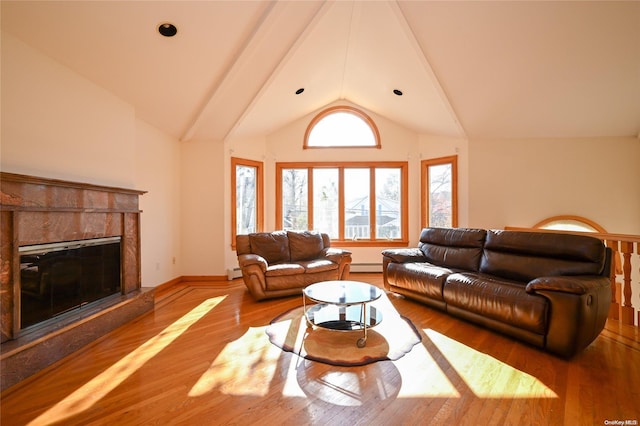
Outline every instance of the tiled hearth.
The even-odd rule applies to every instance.
[[[109,187],[5,173],[0,173],[0,232],[0,286],[1,390],[6,389],[45,368],[78,349],[153,308],[153,290],[141,288],[140,259],[140,214],[138,198],[144,191]],[[60,321],[32,329],[27,333],[20,330],[17,304],[20,287],[20,262],[18,251],[20,246],[63,241],[72,241],[115,236],[121,238],[122,250],[121,263],[121,294],[111,296],[89,308],[63,315]]]

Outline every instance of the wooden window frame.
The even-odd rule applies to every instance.
[[[332,238],[332,246],[341,247],[357,246],[364,247],[376,247],[380,246],[389,247],[408,246],[408,221],[409,217],[408,206],[408,162],[284,162],[276,164],[276,227],[284,228],[282,198],[283,190],[282,185],[283,169],[307,169],[307,202],[308,228],[313,230],[313,170],[320,168],[331,168],[338,169],[339,178],[338,199],[338,220],[339,238]],[[349,168],[370,169],[370,197],[371,231],[373,238],[353,240],[344,238],[345,223],[344,214],[345,201],[344,180],[344,170]],[[375,196],[376,192],[375,179],[375,169],[383,169],[385,168],[395,168],[400,169],[400,181],[401,235],[401,239],[375,239],[375,225],[376,221]]]
[[[430,191],[429,184],[429,167],[439,165],[451,164],[452,170],[451,184],[452,186],[452,228],[458,227],[458,178],[457,155],[424,160],[421,161],[421,228],[429,227],[430,210],[429,195]]]
[[[585,217],[574,215],[559,215],[544,219],[533,226],[533,228],[540,229],[544,229],[550,224],[557,222],[565,221],[572,222],[576,222],[580,224],[585,225],[593,230],[592,232],[607,233],[606,229],[596,222],[592,220]]]
[[[353,148],[381,149],[381,142],[379,130],[371,117],[361,110],[350,106],[333,106],[322,111],[313,118],[307,127],[304,136],[303,149],[320,149]],[[308,140],[311,133],[316,124],[328,116],[338,112],[344,112],[352,114],[362,119],[371,129],[373,133],[375,141],[375,145],[369,145],[365,146],[357,145],[342,145],[320,146],[308,146]]]
[[[256,168],[256,232],[263,231],[264,227],[264,164],[263,162],[234,157],[231,157],[231,246],[235,251],[236,245],[237,227],[236,206],[237,202],[236,193],[236,166],[252,167]]]

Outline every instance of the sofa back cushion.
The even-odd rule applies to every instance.
[[[423,228],[420,238],[419,247],[429,262],[435,265],[471,271],[478,271],[481,257],[483,244],[485,239],[486,231],[481,229],[449,228]]]
[[[604,267],[606,250],[603,244],[599,239],[589,236],[555,233],[492,230],[488,231],[480,268],[480,272],[518,281],[527,282],[537,277],[571,275],[600,275]]]
[[[322,233],[312,231],[287,231],[291,261],[300,261],[317,259],[325,247]]]
[[[276,232],[262,233],[255,233],[249,234],[249,240],[252,253],[262,256],[270,264],[274,263],[287,262],[290,260],[289,249],[289,244],[286,231],[274,231]]]

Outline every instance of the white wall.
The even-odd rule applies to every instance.
[[[135,115],[132,107],[103,89],[4,32],[2,38],[2,116],[1,167],[3,171],[76,181],[131,188],[135,186]]]
[[[136,186],[148,192],[140,197],[141,223],[142,286],[154,286],[171,280],[182,275],[181,232],[181,181],[180,145],[178,141],[145,122],[136,120]]]
[[[459,215],[459,226],[490,228],[503,228],[507,226],[531,226],[545,218],[561,214],[583,216],[598,222],[612,233],[640,234],[640,167],[640,141],[636,138],[562,139],[523,140],[476,140],[456,139],[416,134],[368,111],[379,127],[382,141],[382,150],[349,149],[343,150],[302,150],[304,133],[315,112],[267,136],[263,153],[255,146],[248,158],[259,159],[260,154],[264,158],[266,171],[265,204],[266,230],[275,230],[275,163],[290,161],[408,161],[410,169],[409,229],[411,246],[417,244],[420,227],[420,160],[452,155],[458,155]],[[351,248],[355,263],[380,263],[380,248]],[[235,257],[227,252],[227,267],[235,267]]]
[[[420,167],[419,136],[415,133],[356,105],[345,102],[331,104],[327,106],[340,105],[354,106],[363,110],[374,120],[380,133],[382,149],[341,149],[337,150],[325,149],[303,149],[303,140],[305,131],[309,123],[319,111],[314,112],[279,130],[267,136],[267,185],[275,185],[275,162],[348,161],[407,161],[409,165],[409,238],[417,244],[420,229],[419,204]],[[381,263],[381,247],[345,247],[352,251],[353,263]],[[275,230],[275,191],[272,196],[267,196],[265,201],[268,221],[265,225],[267,230]]]
[[[470,226],[499,229],[508,226],[530,227],[546,218],[559,215],[575,215],[585,217],[598,223],[611,233],[640,235],[640,140],[635,137],[619,138],[516,140],[474,140],[470,142],[469,167],[470,193],[469,202]],[[639,256],[635,255],[632,261],[632,305],[637,308],[640,304],[640,269],[638,265]]]
[[[600,224],[610,233],[640,234],[640,140],[631,137],[627,138],[515,140],[472,140],[469,144],[469,224],[474,227],[499,228],[506,226],[518,226],[529,227],[546,218],[558,215],[576,215],[586,217]]]
[[[2,118],[0,167],[2,171],[103,185],[145,190],[150,192],[140,197],[141,215],[142,286],[154,286],[180,276],[180,170],[178,141],[136,119],[133,107],[96,85],[11,36],[2,33]],[[171,262],[175,255],[176,265]]]
[[[224,146],[223,142],[201,141],[184,142],[181,147],[181,193],[182,217],[181,224],[182,246],[181,274],[193,276],[211,275],[226,276],[225,252],[230,246],[230,239],[225,237],[230,224],[228,217],[229,202],[224,197],[230,182],[230,175],[226,172]]]
[[[275,228],[275,163],[282,161],[333,161],[340,160],[377,161],[409,161],[409,229],[410,245],[416,245],[420,227],[420,160],[457,154],[459,163],[460,225],[493,228],[508,226],[530,226],[547,217],[562,214],[585,216],[601,224],[610,232],[640,234],[640,141],[636,138],[532,140],[457,140],[417,134],[370,112],[381,132],[382,150],[302,150],[304,132],[315,112],[263,138],[222,142],[190,142],[182,144],[136,118],[132,107],[110,93],[9,35],[2,33],[2,117],[0,165],[3,171],[145,190],[150,192],[141,197],[143,286],[155,286],[181,275],[226,275],[226,269],[236,265],[235,253],[230,248],[230,178],[229,159],[231,155],[265,162],[265,225],[268,230]],[[380,248],[354,248],[354,261],[358,263],[380,263]]]

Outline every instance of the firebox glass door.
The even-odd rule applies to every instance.
[[[106,297],[121,292],[121,278],[120,265],[121,255],[119,237],[118,241],[95,245],[73,242],[66,246],[50,249],[21,250],[20,263],[20,328],[24,329],[59,316],[67,312],[75,310]]]

